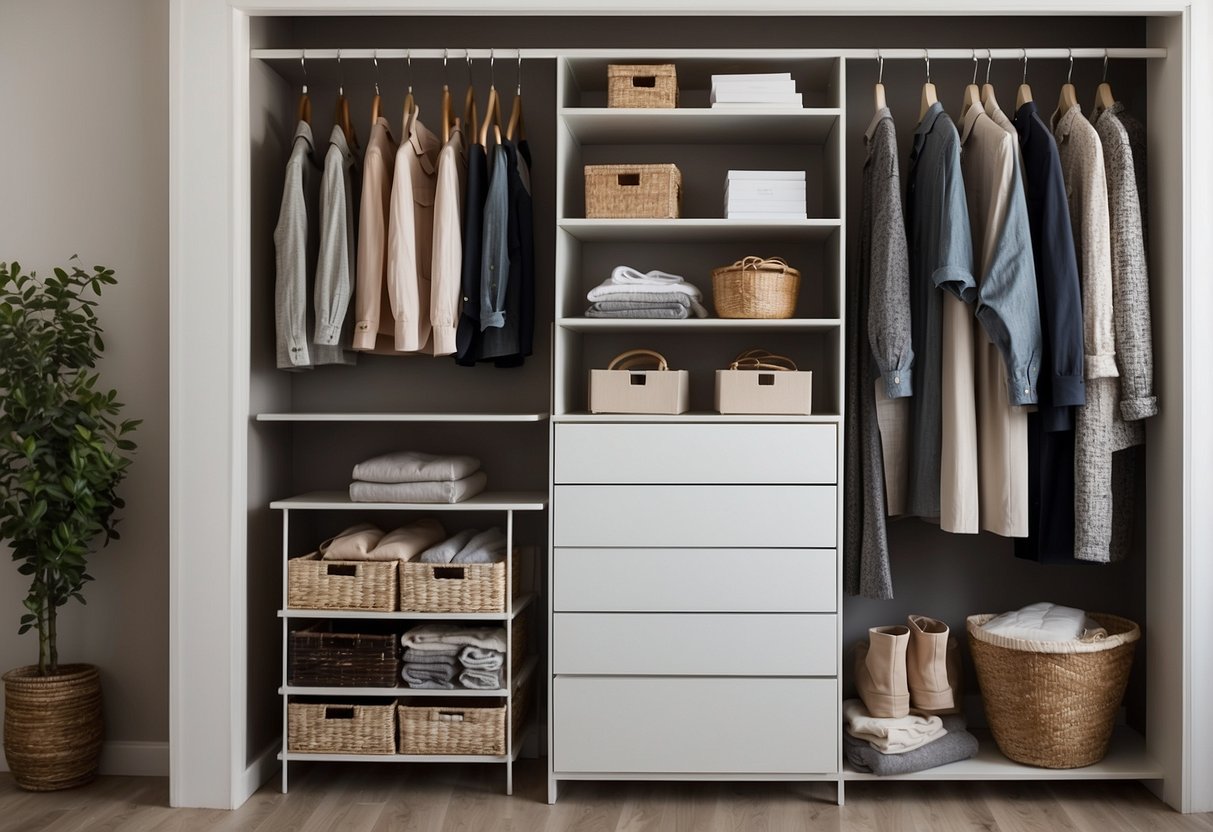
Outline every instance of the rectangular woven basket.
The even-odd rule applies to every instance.
[[[297,686],[356,687],[397,687],[399,682],[401,647],[399,635],[394,626],[383,626],[381,632],[364,632],[373,627],[374,622],[341,622],[330,621],[317,623],[302,629],[291,631],[289,639],[289,684]]]
[[[448,703],[421,706],[401,703],[399,707],[399,749],[402,754],[484,755],[500,756],[506,753],[505,723],[507,710],[504,700],[490,704],[482,704],[480,700],[452,700]],[[512,730],[516,739],[531,704],[533,681],[529,679],[513,696]]]
[[[296,609],[311,609],[395,611],[397,600],[397,561],[351,561],[323,560],[317,552],[305,556],[289,559],[287,563],[288,592],[287,597],[288,608]]]
[[[289,702],[288,707],[288,751],[303,753],[382,754],[395,754],[395,735],[396,703],[380,705]]]
[[[607,67],[608,83],[608,108],[673,108],[677,106],[678,92],[676,69],[674,64],[650,65],[612,65]]]
[[[586,165],[584,169],[585,185],[586,218],[676,218],[680,217],[681,191],[681,172],[675,164],[643,164],[637,165],[612,164],[608,165]]]
[[[399,610],[418,612],[504,612],[506,599],[506,563],[480,564],[436,564],[408,561],[399,563]],[[512,571],[513,593],[515,597],[520,593],[520,580],[521,570],[515,556]]]

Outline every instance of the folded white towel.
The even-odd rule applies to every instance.
[[[1082,638],[1085,630],[1099,627],[1098,623],[1089,620],[1083,610],[1042,602],[1028,605],[1018,610],[1002,614],[984,624],[983,628],[988,632],[1011,638],[1048,642],[1068,641]]]
[[[611,282],[617,284],[641,284],[655,286],[663,286],[671,284],[685,283],[685,278],[658,270],[652,270],[644,274],[633,267],[621,265],[612,270]]]
[[[609,280],[591,289],[587,294],[587,299],[591,304],[603,300],[619,300],[621,295],[636,296],[638,301],[647,295],[657,294],[680,293],[687,295],[691,301],[691,308],[696,317],[707,317],[707,310],[702,304],[702,294],[697,287],[689,283],[668,283],[657,285],[629,284],[630,283],[618,284]]]
[[[451,563],[455,564],[468,563],[496,563],[505,560],[506,540],[506,534],[498,527],[493,527],[478,534],[469,540],[465,545],[452,559]]]
[[[850,735],[868,742],[875,749],[887,754],[901,753],[918,748],[946,735],[941,718],[937,716],[924,717],[915,715],[899,718],[875,718],[870,716],[860,699],[851,699],[843,701],[843,713],[846,730]]]
[[[448,650],[451,645],[470,646],[499,651],[503,653],[507,650],[505,629],[500,627],[485,627],[479,628],[452,624],[433,623],[416,626],[406,632],[402,637],[402,646],[420,651],[431,650]]]
[[[380,455],[354,466],[352,478],[357,481],[379,483],[447,482],[465,479],[480,470],[480,460],[469,456],[437,455],[413,451],[403,451]]]
[[[468,529],[459,532],[455,535],[433,546],[422,553],[418,559],[422,563],[444,564],[449,563],[466,545],[478,532],[474,529]]]

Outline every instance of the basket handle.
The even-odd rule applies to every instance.
[[[345,706],[325,706],[324,713],[323,719],[327,720],[339,719],[346,720],[355,718],[355,706],[349,705]]]
[[[465,716],[464,712],[452,711],[437,711],[437,718],[439,722],[451,722],[455,723],[464,721]]]
[[[635,369],[644,364],[652,363],[657,365],[653,368],[661,372],[669,369],[668,364],[664,356],[655,351],[646,349],[634,349],[619,354],[612,359],[607,369],[625,371]]]
[[[729,366],[729,370],[758,370],[799,371],[796,363],[789,357],[772,353],[761,349],[752,349],[739,354]]]
[[[747,256],[734,262],[730,268],[737,268],[743,270],[778,270],[786,273],[790,268],[786,261],[780,257],[763,258],[755,256]]]

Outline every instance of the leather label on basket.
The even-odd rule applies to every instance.
[[[326,569],[326,575],[331,576],[342,576],[355,577],[357,574],[357,566],[352,564],[329,564]]]
[[[640,184],[640,173],[629,173],[627,174],[618,174],[617,177],[618,185],[628,187],[638,187]]]
[[[656,84],[656,76],[646,75],[648,76],[632,76],[632,86],[640,88],[655,88]]]
[[[440,566],[433,569],[433,575],[434,579],[460,580],[464,579],[466,575],[466,571],[464,567],[452,566]]]
[[[354,706],[339,707],[335,706],[325,707],[324,716],[325,720],[350,720],[354,719]]]
[[[775,382],[775,378],[773,373],[760,373],[758,377],[758,382],[759,386],[774,386]]]
[[[630,384],[634,386],[645,386],[647,383],[647,376],[643,374],[634,374],[636,373],[630,375]]]

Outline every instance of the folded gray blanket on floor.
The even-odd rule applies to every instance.
[[[413,451],[400,451],[381,455],[357,464],[353,470],[352,480],[380,483],[402,483],[464,480],[480,469],[480,460],[469,456],[437,455]]]
[[[501,562],[505,559],[506,535],[500,527],[491,527],[469,540],[460,552],[454,556],[451,563],[455,564],[472,563],[480,563],[484,564]]]
[[[360,481],[353,482],[350,487],[350,499],[354,502],[410,503],[459,503],[483,491],[487,484],[487,475],[481,470],[463,479],[451,481],[384,483]]]
[[[449,563],[479,531],[473,529],[469,529],[460,532],[425,551],[419,556],[418,561],[426,563],[441,564]]]
[[[457,667],[444,664],[419,664],[413,663],[404,665],[402,672],[402,678],[409,687],[435,689],[452,689]]]
[[[487,671],[499,671],[504,665],[504,653],[494,650],[470,646],[464,648],[459,655],[459,660],[463,667],[469,669]]]
[[[960,714],[941,717],[947,733],[938,739],[916,749],[896,754],[885,754],[875,749],[865,740],[859,740],[843,732],[844,753],[847,759],[858,770],[885,776],[911,773],[933,768],[973,757],[978,752],[978,740],[965,729],[965,720]]]
[[[502,674],[500,670],[491,671],[471,669],[466,669],[459,676],[459,681],[465,688],[481,690],[497,690],[503,687]]]
[[[685,319],[689,317],[688,311],[685,307],[656,305],[641,307],[636,306],[615,310],[602,310],[593,305],[586,310],[585,317],[590,318],[658,319]]]
[[[411,648],[404,650],[403,661],[407,664],[447,664],[454,666],[459,664],[459,656],[461,649],[458,645],[451,645],[445,649],[431,650],[418,650]]]

